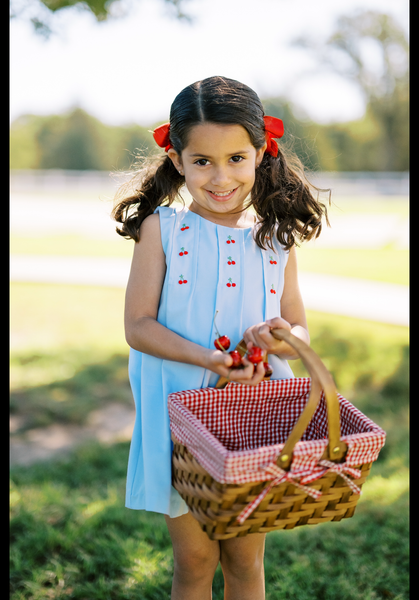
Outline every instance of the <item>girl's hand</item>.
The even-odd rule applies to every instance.
[[[276,317],[265,322],[252,326],[246,330],[243,337],[247,345],[251,344],[260,347],[269,354],[273,354],[285,359],[290,359],[299,358],[295,350],[288,344],[284,341],[278,340],[272,336],[271,329],[285,329],[292,332],[299,337],[303,337],[299,331],[301,329],[306,332],[304,328],[297,326],[293,327],[288,321],[280,317]]]
[[[256,370],[253,364],[245,358],[241,359],[245,368],[231,368],[233,360],[229,354],[218,350],[216,350],[211,352],[209,358],[209,364],[207,368],[232,382],[254,386],[258,385],[263,380],[265,373],[263,363],[259,363]]]

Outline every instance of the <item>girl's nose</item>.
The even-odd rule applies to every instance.
[[[211,183],[215,186],[219,188],[224,188],[230,183],[231,179],[228,171],[228,167],[218,166],[213,170],[211,179]]]

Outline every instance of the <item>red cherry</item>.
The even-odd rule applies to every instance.
[[[272,366],[269,363],[265,362],[262,364],[264,365],[265,373],[265,377],[269,377],[273,374],[273,370]]]
[[[232,283],[232,286],[235,287],[236,287],[236,283]]]
[[[183,254],[185,253],[181,252],[180,251],[179,256],[183,256]]]
[[[229,287],[231,287],[231,283],[229,283],[225,284]]]
[[[273,261],[271,259],[270,264],[273,264]]]
[[[184,251],[184,254],[187,255],[188,253],[188,251]]]
[[[276,263],[277,265],[277,261],[273,261],[275,265]]]
[[[230,261],[228,261],[228,265],[231,265],[233,263]]]
[[[183,280],[183,283],[186,284],[187,282],[187,280]]]
[[[186,226],[185,229],[189,229],[189,226]]]
[[[231,368],[237,368],[241,366],[242,366],[242,361],[240,353],[236,350],[234,350],[229,353],[233,360],[233,364],[232,364]]]
[[[184,282],[181,280],[180,279],[178,283],[181,284]]]
[[[230,244],[230,240],[227,240],[227,244]]]
[[[249,350],[248,349],[247,356],[248,360],[254,364],[256,364],[262,361],[263,361],[264,353],[262,349],[258,347],[254,346]]]
[[[227,350],[230,346],[230,340],[227,336],[223,335],[215,340],[214,343],[215,347],[220,350]]]
[[[236,264],[235,261],[232,261],[232,264],[235,265]]]
[[[235,243],[235,240],[231,240],[231,243]]]

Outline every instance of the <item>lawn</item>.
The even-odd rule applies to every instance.
[[[307,312],[313,346],[333,375],[340,392],[387,431],[387,442],[367,481],[354,518],[345,521],[268,534],[265,561],[267,600],[342,600],[409,599],[408,492],[408,328]],[[37,600],[64,598],[87,600],[149,600],[169,598],[173,563],[170,542],[162,516],[124,509],[124,489],[129,443],[102,445],[90,442],[63,459],[11,469],[10,576],[11,600]],[[124,290],[75,286],[13,283],[11,287],[11,412],[20,419],[17,434],[57,422],[82,425],[91,411],[110,402],[133,403],[127,379],[127,348],[123,334]],[[223,579],[219,569],[215,577],[213,599],[222,600]],[[306,375],[299,360],[292,364],[296,375]]]

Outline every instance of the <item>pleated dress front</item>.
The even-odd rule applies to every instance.
[[[248,327],[280,315],[280,301],[284,284],[284,272],[289,253],[274,238],[273,243],[275,250],[262,250],[255,244],[253,227],[243,229],[226,227],[209,221],[185,208],[160,207],[155,211],[159,213],[162,244],[166,259],[166,273],[161,295],[157,319],[161,324],[185,338],[207,348],[213,348],[216,337],[214,317],[217,310],[216,325],[221,335],[227,335],[231,341],[231,350],[239,343]],[[136,416],[129,455],[126,492],[126,507],[133,509],[143,509],[176,517],[188,513],[186,504],[171,484],[171,462],[172,446],[167,405],[168,395],[173,392],[215,386],[219,376],[205,368],[157,358],[130,348],[129,377],[136,408]],[[273,379],[290,378],[294,376],[286,360],[270,354],[268,359],[273,368]]]

